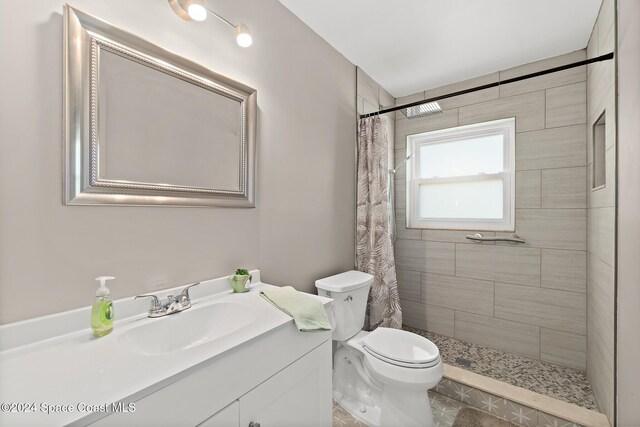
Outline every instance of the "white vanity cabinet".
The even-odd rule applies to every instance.
[[[332,423],[331,372],[331,342],[330,341],[305,356],[240,398],[240,427],[249,427],[253,421],[255,427],[259,424],[260,427],[330,427]]]
[[[327,390],[331,391],[331,377],[326,375],[327,364],[331,370],[331,362],[326,356],[327,342],[255,388],[202,423],[197,427],[285,427],[289,426],[302,427],[331,427],[331,398],[327,399]]]
[[[246,344],[225,354],[216,357],[191,370],[179,379],[135,401],[137,409],[132,413],[113,413],[92,423],[91,427],[119,426],[129,426],[224,427],[330,427],[332,414],[332,380],[331,359],[332,355],[331,332],[300,333],[289,323]]]

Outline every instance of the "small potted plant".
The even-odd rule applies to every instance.
[[[235,274],[228,277],[234,292],[239,293],[247,292],[249,290],[246,286],[247,282],[251,283],[250,282],[252,278],[247,269],[242,269],[240,268],[236,270]]]

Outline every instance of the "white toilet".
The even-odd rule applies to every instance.
[[[372,427],[433,427],[433,420],[427,390],[437,385],[443,374],[443,366],[437,346],[424,337],[402,330],[380,327],[371,332],[362,331],[369,289],[374,280],[372,275],[357,271],[350,271],[315,281],[320,295],[332,298],[335,319],[333,369],[333,398],[345,409],[358,419]]]

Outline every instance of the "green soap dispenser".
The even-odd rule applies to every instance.
[[[96,299],[92,307],[91,316],[91,326],[94,336],[101,337],[110,333],[113,329],[114,309],[113,311],[112,301],[109,290],[106,286],[106,281],[114,279],[116,277],[106,276],[102,276],[95,279],[101,283],[96,293]]]

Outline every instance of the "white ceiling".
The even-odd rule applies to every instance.
[[[602,0],[342,0],[279,0],[290,10],[353,63],[359,66],[394,96],[398,97],[584,48],[587,44]]]

